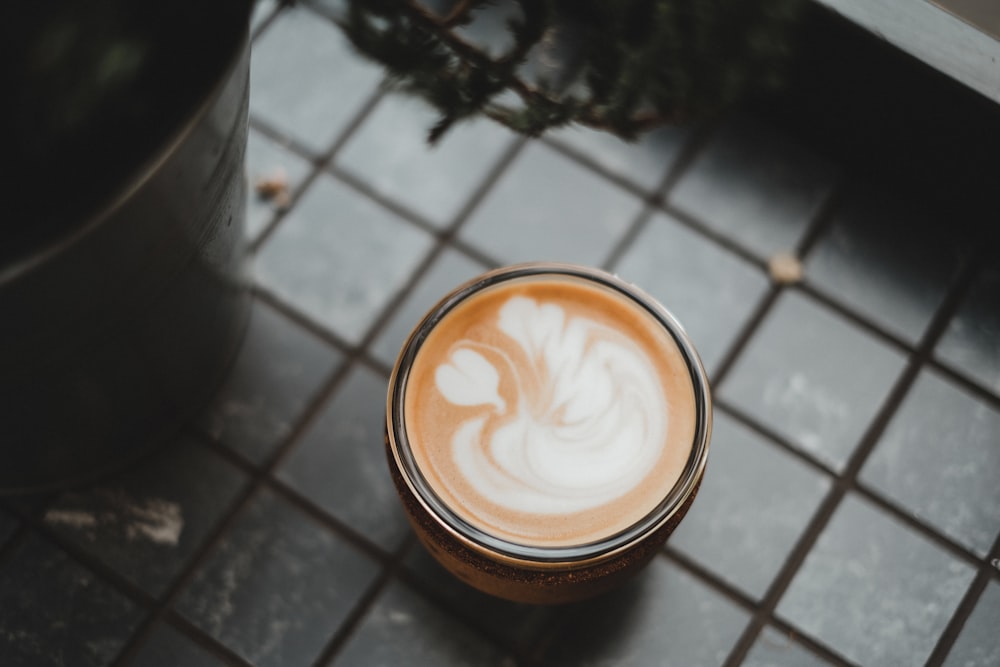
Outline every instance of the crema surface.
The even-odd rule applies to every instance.
[[[501,539],[532,546],[572,546],[596,541],[623,531],[649,514],[672,489],[688,461],[695,433],[695,398],[690,372],[673,338],[654,317],[627,297],[610,288],[568,276],[532,276],[499,283],[472,295],[453,308],[432,330],[417,351],[405,388],[404,419],[406,432],[417,466],[438,497],[469,524]]]

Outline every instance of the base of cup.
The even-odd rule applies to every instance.
[[[687,499],[663,525],[630,547],[613,555],[580,563],[552,563],[523,561],[502,554],[493,559],[485,552],[467,545],[457,536],[447,529],[419,502],[401,476],[387,442],[387,453],[391,475],[411,525],[422,544],[441,565],[463,582],[485,593],[515,602],[542,605],[557,605],[588,599],[617,588],[643,569],[661,549],[666,540],[686,514],[697,493],[700,483],[700,478]]]

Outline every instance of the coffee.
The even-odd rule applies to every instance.
[[[458,289],[430,312],[405,345],[390,385],[388,435],[390,462],[413,521],[426,544],[436,521],[444,531],[435,542],[452,541],[507,566],[552,571],[555,562],[568,571],[605,560],[657,532],[692,498],[704,465],[710,420],[707,387],[696,355],[676,322],[648,297],[609,274],[581,267],[536,264],[502,269]],[[441,543],[431,549],[447,566],[452,559],[440,557]]]

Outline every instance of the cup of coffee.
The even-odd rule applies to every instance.
[[[553,604],[580,600],[614,588],[649,562],[684,516],[696,494],[705,469],[711,432],[711,399],[706,375],[695,349],[677,320],[652,298],[634,286],[602,270],[568,264],[532,263],[497,269],[456,288],[426,315],[406,341],[389,380],[385,445],[392,476],[415,533],[432,555],[458,578],[487,593],[519,602]]]

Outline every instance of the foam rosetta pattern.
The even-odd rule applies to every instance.
[[[667,436],[668,409],[662,384],[647,353],[626,335],[581,315],[568,315],[562,306],[516,295],[504,302],[495,321],[486,325],[496,327],[502,335],[491,337],[491,343],[468,339],[455,340],[446,362],[437,365],[434,375],[436,388],[450,404],[471,408],[455,426],[450,441],[453,462],[469,484],[495,505],[516,511],[552,515],[584,511],[618,499],[636,487],[658,461]]]

